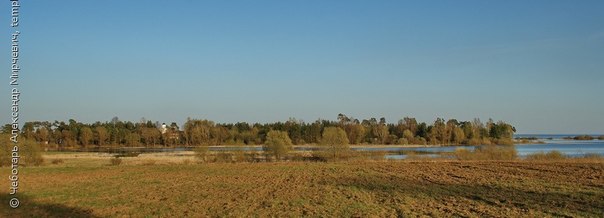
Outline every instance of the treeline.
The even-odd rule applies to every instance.
[[[359,120],[340,113],[335,121],[325,120],[320,120],[310,123],[294,119],[283,122],[261,124],[257,123],[251,124],[245,122],[231,123],[216,123],[210,120],[188,119],[181,128],[174,122],[168,125],[142,119],[138,122],[122,121],[116,117],[108,122],[97,122],[90,124],[81,123],[71,119],[67,123],[58,121],[50,122],[46,121],[26,122],[21,131],[22,137],[60,148],[122,147],[194,146],[205,145],[262,145],[266,143],[268,133],[272,130],[286,132],[293,145],[316,144],[320,143],[325,128],[332,127],[342,129],[351,144],[400,145],[412,144],[423,145],[472,145],[513,144],[512,138],[515,131],[513,126],[502,121],[496,122],[490,119],[485,124],[478,119],[470,121],[459,121],[455,119],[446,120],[439,118],[430,124],[419,122],[414,118],[405,117],[396,123],[387,123],[385,118],[378,119],[374,118]],[[10,133],[10,125],[5,125],[1,131]]]

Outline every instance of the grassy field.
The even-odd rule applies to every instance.
[[[180,161],[159,156],[155,157],[125,159],[121,166],[109,166],[109,156],[81,155],[77,157],[58,153],[47,157],[46,166],[22,168],[20,179],[21,207],[15,210],[8,208],[8,196],[6,190],[1,193],[0,217],[211,217],[276,216],[281,217],[318,216],[351,217],[450,216],[474,217],[479,216],[515,217],[604,217],[604,163],[600,160],[568,160],[557,162],[519,161],[500,162],[494,161],[442,161],[363,162],[343,163],[222,163],[198,164],[184,157]],[[8,190],[7,168],[1,168],[0,186]],[[62,158],[64,162],[50,165],[51,158]]]

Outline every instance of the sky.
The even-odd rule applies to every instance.
[[[21,121],[74,119],[83,122],[108,121],[115,116],[123,120],[137,121],[144,117],[148,120],[183,123],[187,117],[213,120],[217,122],[263,122],[285,121],[291,117],[311,122],[319,118],[335,120],[339,112],[360,119],[385,117],[388,122],[396,122],[406,115],[431,124],[437,117],[470,120],[474,118],[501,120],[511,123],[521,133],[584,134],[604,134],[604,0],[565,1],[547,0],[486,1],[482,0],[436,1],[275,0],[241,1],[125,1],[107,0],[99,1],[64,0],[59,1],[21,1],[20,16],[20,57]],[[8,1],[0,5],[0,17],[5,25],[1,28],[0,65],[5,73],[0,82],[8,85],[10,73],[10,5]],[[4,85],[4,100],[0,102],[5,124],[10,122],[10,86]]]

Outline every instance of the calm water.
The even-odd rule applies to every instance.
[[[515,145],[519,156],[521,157],[540,152],[558,151],[569,157],[579,157],[588,154],[596,154],[604,156],[604,141],[600,140],[593,140],[589,141],[579,140],[564,140],[563,137],[573,137],[577,135],[566,135],[562,134],[552,135],[518,134],[514,137],[535,137],[546,144],[525,144]],[[355,147],[351,150],[366,151],[384,151],[390,153],[384,156],[389,159],[404,159],[408,156],[396,153],[404,151],[415,151],[421,154],[417,156],[438,157],[438,154],[428,154],[431,153],[454,152],[456,148],[464,148],[469,150],[473,150],[475,146],[455,146],[433,147],[403,148],[405,147]],[[128,148],[120,149],[121,153],[129,151],[136,152],[163,152],[190,151],[194,148],[188,147],[183,147],[179,148]],[[210,147],[209,151],[234,151],[238,150],[249,151],[262,151],[262,147],[232,146],[226,147]],[[295,150],[313,150],[316,148],[310,147],[296,147]]]
[[[586,154],[593,154],[604,155],[604,141],[600,140],[566,140],[562,138],[567,137],[573,137],[577,135],[565,135],[561,134],[553,135],[537,135],[523,134],[519,134],[514,137],[535,137],[546,143],[544,144],[520,145],[516,146],[518,152],[520,156],[524,156],[535,153],[540,152],[558,151],[568,156],[573,157],[577,157],[582,156]],[[597,135],[592,135],[593,137],[597,137]]]
[[[514,137],[533,137],[537,138],[541,141],[545,142],[545,144],[522,144],[516,145],[516,150],[521,158],[531,154],[542,152],[558,151],[569,157],[580,157],[589,154],[597,154],[604,157],[604,141],[600,140],[592,140],[588,141],[582,140],[565,140],[564,137],[573,137],[577,135],[563,134],[518,134]],[[465,148],[471,150],[475,148],[471,146],[445,146],[447,147],[427,148],[368,148],[368,150],[396,151],[407,150],[437,152],[451,152],[458,148]],[[389,159],[406,159],[406,155],[391,154],[384,156]],[[439,155],[432,154],[428,154],[424,155],[420,155],[418,156],[437,157]],[[599,135],[591,135],[596,137]]]

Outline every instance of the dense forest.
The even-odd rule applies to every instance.
[[[490,119],[485,124],[478,119],[470,121],[447,120],[439,118],[430,124],[419,122],[414,118],[405,117],[396,123],[387,123],[385,118],[378,119],[374,118],[360,120],[339,113],[336,121],[324,120],[319,120],[309,123],[291,118],[285,122],[281,122],[261,124],[257,123],[251,124],[243,122],[233,123],[218,123],[208,120],[192,119],[188,118],[182,127],[173,122],[167,125],[143,119],[138,122],[122,121],[115,117],[110,122],[97,122],[90,124],[82,123],[72,119],[67,122],[56,121],[52,122],[46,121],[26,122],[21,130],[21,137],[34,140],[50,148],[75,148],[114,147],[162,147],[217,145],[261,145],[266,143],[268,131],[274,130],[286,132],[294,145],[316,144],[320,142],[324,130],[329,127],[343,129],[350,144],[379,145],[474,145],[497,144],[513,144],[512,138],[515,131],[513,126],[502,121],[496,122]],[[11,132],[10,125],[5,125],[1,130],[5,133]]]

